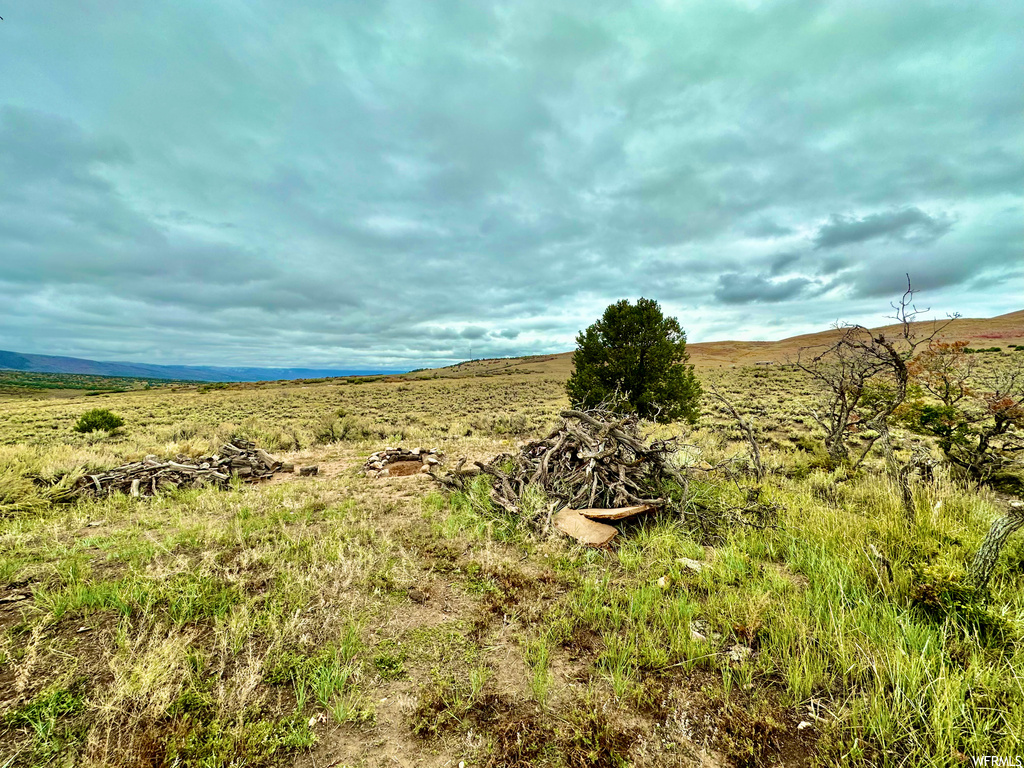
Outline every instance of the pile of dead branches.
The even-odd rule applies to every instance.
[[[491,496],[496,504],[513,513],[521,512],[522,499],[528,485],[539,487],[551,498],[569,507],[619,507],[639,505],[662,507],[668,503],[665,493],[665,480],[673,480],[685,489],[686,480],[670,460],[677,449],[675,440],[657,440],[647,444],[640,433],[637,416],[616,414],[605,410],[580,411],[568,410],[561,413],[562,423],[543,439],[527,443],[516,455],[501,454],[489,462],[475,462],[476,469],[464,470],[465,460],[460,461],[454,472],[434,477],[451,488],[464,489],[466,477],[484,473],[494,478]]]
[[[281,463],[268,453],[249,441],[236,438],[222,447],[219,453],[194,460],[180,455],[176,460],[158,460],[156,456],[147,456],[143,461],[131,463],[100,473],[83,475],[76,483],[70,495],[82,497],[100,497],[119,492],[134,496],[153,496],[162,490],[209,485],[224,488],[234,476],[254,480],[265,479],[282,470],[290,471],[293,467]]]

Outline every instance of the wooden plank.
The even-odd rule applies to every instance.
[[[654,509],[653,506],[645,504],[612,509],[594,508],[576,510],[582,515],[593,520],[618,520],[634,516]]]
[[[584,544],[599,548],[606,547],[618,532],[615,527],[588,519],[575,510],[569,509],[563,509],[552,517],[552,522],[557,529]]]

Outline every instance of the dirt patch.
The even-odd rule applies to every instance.
[[[756,768],[779,765],[796,768],[812,765],[818,733],[815,727],[800,727],[802,720],[793,710],[782,706],[771,693],[763,690],[732,691],[728,698],[713,692],[721,688],[720,680],[709,677],[709,682],[696,690],[693,685],[696,678],[687,680],[683,688],[684,703],[680,708],[685,714],[695,741],[706,749],[722,754],[737,768]]]
[[[632,724],[620,720],[612,708],[588,701],[576,700],[569,706],[549,711],[532,702],[497,694],[486,694],[459,720],[445,720],[443,702],[428,695],[421,698],[414,716],[420,722],[459,723],[460,729],[470,727],[460,752],[476,752],[472,763],[491,767],[524,768],[546,764],[558,764],[570,766],[620,766],[628,760],[628,754],[638,732]]]
[[[799,590],[804,590],[810,584],[810,580],[804,575],[793,571],[786,565],[782,563],[775,563],[769,565],[772,571],[778,576],[789,583],[795,588]]]
[[[289,472],[277,473],[272,477],[259,483],[265,485],[274,485],[293,482],[317,482],[318,480],[334,478],[351,472],[356,462],[356,458],[344,458],[326,461],[317,461],[310,459],[304,461],[296,461],[296,467],[315,463],[319,468],[318,475],[307,477],[300,476],[298,472],[287,473]]]
[[[18,582],[8,586],[0,591],[0,631],[21,623],[25,618],[26,609],[33,604],[31,592],[27,582]]]
[[[399,461],[388,465],[380,474],[384,476],[399,477],[413,475],[423,472],[424,464],[419,461]]]

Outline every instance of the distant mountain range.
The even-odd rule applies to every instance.
[[[102,362],[75,358],[0,351],[0,369],[37,373],[80,374],[145,379],[168,379],[213,382],[245,382],[369,375],[399,374],[405,371],[385,370],[226,367],[208,366],[173,366],[118,362]],[[700,368],[730,365],[752,365],[758,362],[781,362],[796,355],[803,348],[826,345],[835,341],[840,331],[830,330],[773,341],[722,341],[693,343],[686,345],[693,363]],[[990,318],[961,318],[947,324],[945,320],[921,321],[916,326],[925,334],[936,321],[944,326],[941,336],[945,341],[962,340],[975,346],[988,348],[1024,344],[1024,309]],[[553,355],[474,361],[423,372],[448,377],[494,373],[541,372],[567,377],[572,369],[572,352]],[[896,326],[887,326],[885,330],[897,332]]]
[[[122,362],[104,362],[68,357],[31,354],[0,350],[0,369],[39,373],[78,374],[146,379],[164,379],[215,382],[245,382],[402,373],[400,371],[340,369],[274,368],[158,365]]]

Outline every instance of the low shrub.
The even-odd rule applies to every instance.
[[[911,603],[923,614],[933,620],[940,621],[951,620],[969,630],[981,640],[1003,646],[1013,634],[1010,626],[1005,618],[981,601],[972,586],[967,583],[965,575],[941,564],[917,567],[910,593]]]
[[[124,419],[107,409],[98,408],[89,410],[82,414],[74,426],[74,431],[81,433],[88,433],[100,430],[112,432],[124,425]]]
[[[327,417],[314,427],[314,438],[317,444],[328,444],[345,441],[360,441],[374,439],[386,439],[396,433],[388,425],[372,422],[365,418],[346,413],[343,409],[339,409],[336,413]],[[399,439],[404,439],[404,435],[399,433]]]

